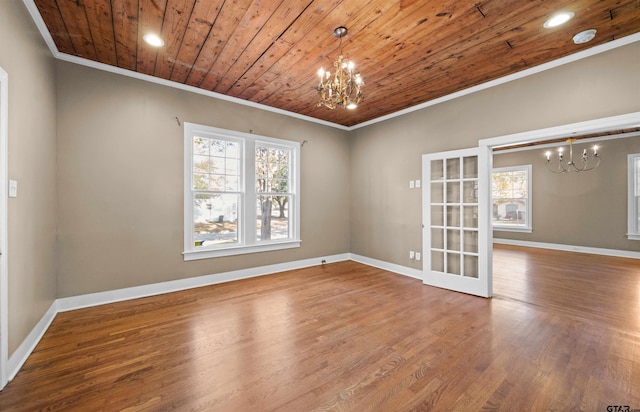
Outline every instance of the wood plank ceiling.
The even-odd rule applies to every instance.
[[[490,0],[478,1],[442,0],[362,0],[358,1],[336,0],[27,0],[35,3],[59,52],[320,119],[345,126],[352,126],[635,33],[640,31],[640,0]],[[366,83],[363,102],[354,110],[317,108],[317,71],[319,67],[330,68],[340,52],[339,43],[331,32],[342,24],[350,30],[343,40],[344,54],[355,62]],[[575,17],[565,25],[551,29],[543,28],[543,22],[559,10],[575,12]],[[597,29],[596,39],[578,46],[572,40],[573,35],[587,29]],[[157,49],[145,44],[142,36],[150,32],[158,33],[166,44]]]

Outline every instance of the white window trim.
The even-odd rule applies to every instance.
[[[184,127],[184,245],[183,257],[185,261],[270,251],[301,247],[300,232],[300,143],[292,141],[228,130],[185,122]],[[239,236],[246,243],[238,245],[219,245],[195,250],[193,228],[192,180],[193,162],[192,150],[193,150],[192,138],[194,134],[209,137],[215,137],[236,140],[240,138],[243,142],[243,152],[242,161],[243,175],[241,184],[244,188],[241,196],[242,212],[244,225],[239,228]],[[254,157],[256,144],[261,143],[273,146],[281,146],[291,149],[293,153],[291,183],[291,202],[294,206],[290,211],[291,238],[284,240],[279,240],[256,242],[254,225],[247,224],[253,215],[255,222],[255,210],[248,204],[255,205],[255,161]]]
[[[638,187],[637,176],[637,172],[635,169],[636,160],[640,159],[640,153],[636,154],[628,154],[628,180],[628,223],[627,238],[631,240],[640,240],[640,223],[638,223],[638,217],[640,213],[638,209],[636,198],[640,193],[636,193],[636,188]]]
[[[525,226],[495,225],[493,223],[493,219],[491,219],[493,231],[515,232],[528,233],[532,233],[532,164],[527,165],[509,166],[510,167],[493,168],[491,172],[491,177],[495,173],[513,171],[526,170],[527,174],[527,206],[526,215],[527,217]]]

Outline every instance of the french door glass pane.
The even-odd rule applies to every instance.
[[[443,203],[444,201],[444,184],[441,182],[434,182],[436,183],[431,183],[431,203]]]
[[[447,230],[447,250],[461,251],[461,248],[460,235],[460,231],[455,229],[451,230]]]
[[[460,275],[461,274],[460,267],[460,257],[461,255],[457,253],[447,253],[447,273],[456,275]]]
[[[431,180],[442,180],[444,176],[443,175],[443,160],[435,160],[431,162]]]
[[[438,251],[432,251],[431,254],[431,268],[433,271],[444,272],[444,252]]]
[[[463,176],[466,180],[466,178],[476,178],[478,174],[477,169],[478,171],[478,160],[477,156],[472,156],[463,158]]]
[[[478,278],[478,257],[473,255],[464,255],[464,277]]]
[[[432,228],[431,231],[431,247],[437,249],[443,249],[444,247],[444,229]]]
[[[464,222],[463,226],[467,228],[478,228],[478,206],[463,206],[464,216]]]
[[[465,252],[478,253],[478,231],[463,231],[463,247]]]
[[[447,182],[447,197],[446,202],[449,203],[459,203],[460,201],[460,182]]]
[[[431,206],[431,225],[434,226],[444,226],[444,215],[443,206]]]
[[[459,179],[460,177],[460,159],[458,158],[452,158],[450,159],[446,159],[446,179]]]
[[[478,199],[477,196],[477,181],[464,181],[463,184],[463,203],[477,203]]]
[[[460,227],[460,207],[458,206],[447,206],[447,227]]]

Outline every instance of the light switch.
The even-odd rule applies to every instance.
[[[409,184],[409,188],[414,188],[415,186],[415,182],[412,180],[410,180]]]
[[[10,180],[9,183],[9,197],[14,198],[18,197],[17,196],[17,181],[13,180]]]
[[[415,252],[415,259],[416,261],[420,261],[421,257],[421,253],[419,252]]]
[[[414,251],[410,251],[409,254],[409,258],[412,259],[414,258]]]
[[[415,182],[415,186],[416,188],[420,188],[421,186],[421,182],[420,180],[416,180]]]

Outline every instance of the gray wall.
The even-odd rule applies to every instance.
[[[56,297],[56,226],[57,206],[55,88],[54,61],[21,1],[4,1],[0,2],[0,65],[8,74],[9,93],[8,120],[8,178],[18,181],[18,197],[8,199],[8,214],[9,354],[13,353],[50,306]]]
[[[349,142],[347,133],[328,127],[155,84],[60,61],[57,65],[58,151],[59,157],[58,296],[63,297],[141,285],[309,258],[349,252],[350,242],[349,221]],[[176,115],[183,122],[190,122],[301,142],[307,140],[301,151],[301,248],[280,251],[183,262],[183,129],[175,120]]]
[[[627,155],[631,153],[640,153],[640,136],[598,142],[599,150],[602,160],[601,165],[592,171],[581,173],[553,174],[546,170],[544,152],[548,149],[537,149],[494,155],[494,167],[503,167],[528,164],[532,164],[532,233],[519,233],[494,230],[494,237],[498,238],[633,251],[640,251],[640,241],[627,239]],[[588,148],[593,145],[576,143],[573,150],[580,155],[583,148]]]
[[[419,269],[422,263],[410,260],[408,250],[421,250],[421,190],[409,189],[408,181],[421,178],[421,154],[478,146],[478,139],[487,138],[640,111],[640,43],[629,45],[428,108],[354,131],[351,137],[351,252],[389,262]],[[621,244],[601,244],[601,246],[614,248]]]

